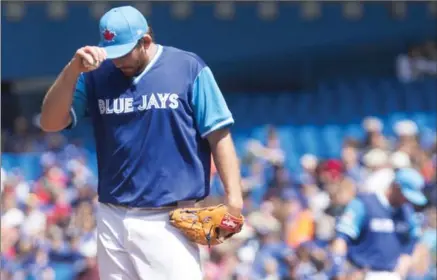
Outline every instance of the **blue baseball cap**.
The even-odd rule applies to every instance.
[[[414,169],[410,168],[403,168],[396,171],[395,176],[394,183],[398,185],[402,193],[408,201],[416,205],[424,205],[427,203],[427,199],[423,193],[422,194],[422,189],[425,183],[424,179],[420,173]]]
[[[123,6],[114,8],[105,13],[100,20],[99,26],[100,34],[100,39],[99,46],[105,49],[108,59],[113,59],[121,57],[127,54],[134,49],[138,42],[147,32],[149,28],[147,21],[140,11],[131,6]]]

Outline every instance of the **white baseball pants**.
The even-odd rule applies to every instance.
[[[105,280],[202,280],[202,275],[199,248],[196,244],[189,241],[176,229],[171,226],[168,220],[168,209],[153,210],[131,209],[100,203],[97,212],[98,250],[97,254],[100,279]]]
[[[401,280],[401,278],[397,273],[393,272],[385,272],[371,271],[366,273],[365,280]]]

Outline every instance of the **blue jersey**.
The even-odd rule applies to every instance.
[[[411,205],[407,204],[397,209],[392,208],[383,194],[366,194],[358,197],[352,201],[347,207],[337,226],[337,234],[348,241],[348,258],[351,263],[360,268],[365,268],[376,271],[393,271],[397,265],[398,259],[402,254],[411,254],[415,244],[419,237],[420,232],[420,228],[415,218],[414,211]]]
[[[211,153],[206,136],[216,130],[232,125],[234,121],[210,69],[197,55],[171,47],[158,46],[157,54],[142,73],[134,78],[128,78],[108,60],[97,69],[80,76],[77,85],[72,107],[73,126],[88,113],[93,125],[96,143],[98,170],[98,194],[100,202],[133,207],[156,207],[170,205],[183,200],[201,200],[209,194]]]

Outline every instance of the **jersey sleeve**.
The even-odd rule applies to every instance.
[[[409,227],[409,235],[408,242],[404,245],[403,252],[405,254],[411,255],[413,253],[415,246],[422,236],[422,230],[416,214],[415,214],[413,209],[407,209],[410,211],[406,211],[406,213],[407,217],[406,217]]]
[[[415,239],[420,239],[422,235],[422,231],[417,215],[414,213],[410,213],[408,220],[410,228],[410,238]]]
[[[353,240],[357,238],[360,234],[363,223],[366,215],[365,210],[364,204],[358,199],[353,199],[348,205],[345,210],[343,215],[340,218],[336,226],[337,234],[341,235],[345,235]]]
[[[78,79],[73,97],[72,108],[71,106],[70,113],[72,121],[69,127],[71,128],[76,126],[79,120],[83,118],[86,114],[87,110],[87,96],[85,82],[85,78],[83,74],[81,74]]]
[[[191,101],[194,111],[194,113],[198,128],[202,137],[205,137],[212,132],[219,129],[232,125],[234,121],[233,117],[217,84],[212,72],[209,67],[205,66],[198,74],[193,85],[193,92]]]

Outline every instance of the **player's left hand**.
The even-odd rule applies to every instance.
[[[169,214],[170,222],[174,227],[178,229],[191,241],[202,245],[218,245],[231,237],[235,234],[241,231],[244,222],[244,218],[240,213],[237,217],[230,213],[225,205],[221,204],[220,205],[200,208],[180,208],[170,212]],[[233,211],[237,211],[235,208]]]
[[[236,217],[238,217],[241,215],[243,207],[243,200],[241,196],[238,198],[228,198],[225,204],[227,209],[228,213]]]

